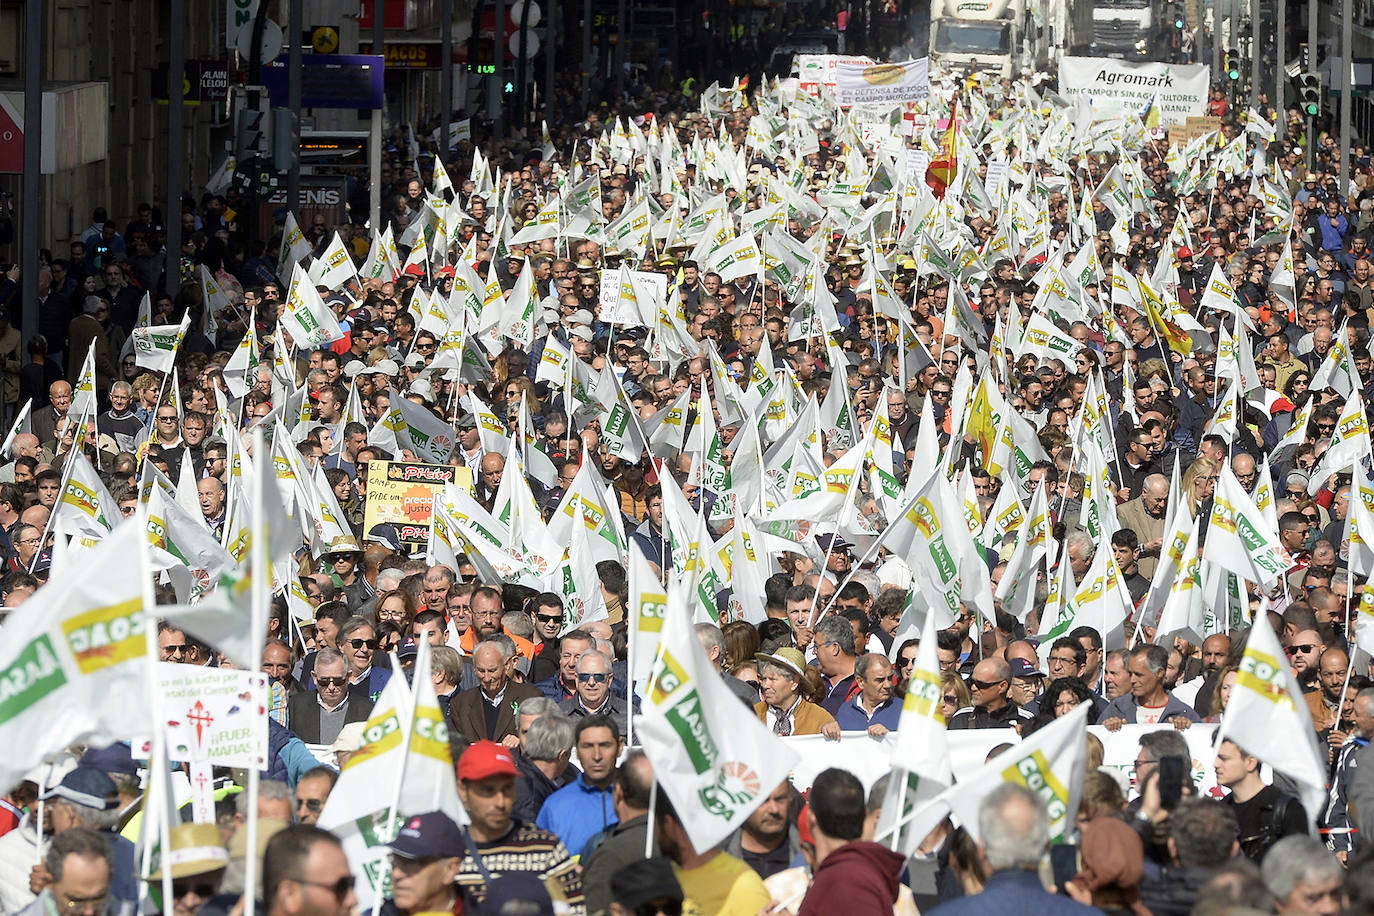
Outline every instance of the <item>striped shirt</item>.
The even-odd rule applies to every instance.
[[[487,871],[493,879],[510,872],[528,872],[538,875],[548,888],[554,900],[565,899],[569,905],[571,916],[584,916],[585,910],[580,874],[566,847],[556,835],[530,824],[515,822],[511,830],[500,841],[475,843]],[[480,905],[485,898],[487,889],[482,870],[469,853],[461,863],[456,883]]]

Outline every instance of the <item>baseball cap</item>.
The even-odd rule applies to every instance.
[[[1009,665],[1012,677],[1028,678],[1031,677],[1044,677],[1045,675],[1037,669],[1027,660],[1023,658],[1016,658],[1011,661]]]
[[[458,857],[464,855],[466,848],[460,829],[449,816],[438,810],[409,817],[402,826],[396,837],[388,846],[393,853],[407,859],[419,859],[439,857]]]
[[[586,326],[580,325],[575,325],[569,329],[569,335],[587,341],[593,340],[593,334]]]
[[[388,523],[380,523],[372,526],[369,530],[366,537],[366,541],[382,544],[399,553],[403,548],[395,526]]]
[[[405,358],[404,364],[408,367],[416,368],[423,367],[425,364],[424,357],[417,353],[413,353]]]
[[[645,903],[666,898],[681,901],[684,895],[671,864],[667,858],[660,856],[633,862],[619,869],[610,878],[611,900],[632,911]]]
[[[533,904],[536,908],[532,912],[523,906],[518,911],[522,913],[531,912],[531,916],[553,916],[554,912],[553,904],[547,888],[536,874],[529,872],[509,872],[496,878],[491,883],[482,907],[483,912],[501,913],[506,903]]]
[[[376,363],[371,369],[375,373],[382,374],[388,376],[395,376],[399,371],[399,367],[395,361],[389,358],[384,358]],[[423,362],[423,357],[420,361]]]
[[[852,545],[837,534],[821,534],[816,537],[816,542],[822,551],[828,550],[833,554],[839,554],[846,553],[852,550]]]
[[[458,764],[457,775],[460,780],[477,781],[500,775],[518,776],[516,765],[509,749],[493,741],[483,740],[472,744],[463,754]]]
[[[114,773],[129,775],[136,775],[139,769],[133,760],[130,745],[123,743],[115,743],[103,748],[88,748],[82,755],[79,761],[80,765],[94,768],[107,774]]]
[[[578,309],[568,317],[568,321],[573,324],[581,324],[588,325],[592,323],[593,319],[591,312],[585,309]]]
[[[1182,246],[1178,249],[1177,254],[1178,258],[1184,259],[1193,257],[1193,252],[1191,248],[1187,246]]]
[[[85,807],[100,810],[108,810],[118,805],[118,791],[114,782],[105,772],[90,765],[79,765],[64,776],[61,782],[40,797],[45,801],[60,798]]]

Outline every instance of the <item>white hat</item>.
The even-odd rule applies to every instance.
[[[568,321],[573,324],[590,325],[593,320],[592,314],[587,309],[578,309],[569,316]]]
[[[390,376],[395,376],[399,371],[399,367],[395,361],[389,358],[385,358],[377,362],[371,369],[375,373]]]
[[[405,366],[413,368],[423,366],[425,365],[424,357],[417,353],[413,353],[405,358],[404,363]]]
[[[893,587],[907,590],[911,587],[913,576],[911,569],[904,561],[896,557],[890,557],[877,571],[878,580],[884,588]]]
[[[575,325],[569,329],[569,335],[587,341],[593,341],[593,335],[588,327],[581,325]]]
[[[351,360],[344,368],[343,372],[346,377],[353,378],[366,371],[368,371],[366,365],[360,360]]]
[[[433,403],[434,399],[434,393],[431,384],[426,380],[422,378],[414,381],[409,387],[409,393],[421,397],[427,402]]]

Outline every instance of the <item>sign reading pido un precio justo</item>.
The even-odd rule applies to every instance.
[[[1182,123],[1187,117],[1205,114],[1211,69],[1205,65],[1183,65],[1147,62],[1135,63],[1106,58],[1065,57],[1060,62],[1060,94],[1066,98],[1086,97],[1092,101],[1094,108],[1106,114],[1127,111],[1145,114],[1152,103],[1160,106],[1160,124]]]

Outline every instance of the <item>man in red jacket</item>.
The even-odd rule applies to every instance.
[[[806,814],[815,842],[815,871],[811,886],[802,902],[798,916],[819,916],[842,912],[854,916],[891,916],[897,897],[905,857],[880,844],[861,840],[866,813],[865,794],[861,782],[851,772],[831,767],[816,777],[809,794],[809,807]]]

